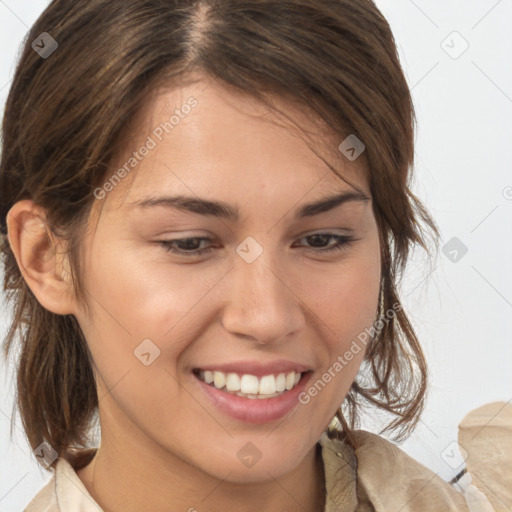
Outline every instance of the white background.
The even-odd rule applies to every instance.
[[[443,452],[457,437],[457,425],[470,410],[485,403],[512,400],[512,269],[512,60],[512,0],[429,0],[377,0],[377,4],[390,23],[396,38],[402,63],[412,90],[418,118],[414,191],[427,205],[440,227],[444,244],[456,236],[469,251],[454,263],[441,250],[429,273],[426,258],[416,253],[403,282],[402,296],[406,309],[424,347],[431,370],[431,385],[426,410],[416,431],[402,446],[404,450],[447,480],[460,471],[445,461]],[[0,395],[0,512],[20,511],[51,475],[38,467],[24,438],[19,416],[11,439],[9,433],[14,377],[1,364]],[[1,113],[9,88],[19,47],[27,31],[49,2],[40,0],[0,0],[0,95]],[[9,313],[2,307],[0,334],[4,336]],[[378,431],[373,418],[368,418],[363,427]]]

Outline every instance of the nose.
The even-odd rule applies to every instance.
[[[237,255],[234,258],[234,267],[227,277],[226,301],[222,313],[222,325],[228,332],[255,340],[262,344],[277,343],[302,329],[305,322],[303,304],[300,298],[299,285],[295,282],[291,272],[284,272],[282,266],[274,257],[271,262],[269,250],[265,250],[255,261],[249,263]]]

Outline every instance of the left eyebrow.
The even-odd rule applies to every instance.
[[[236,221],[239,219],[239,209],[227,203],[219,201],[214,201],[196,197],[179,195],[180,196],[170,196],[150,197],[130,204],[141,208],[145,208],[158,206],[162,206],[188,212]],[[370,197],[360,192],[345,191],[339,194],[323,198],[318,200],[301,206],[295,213],[295,219],[314,216],[331,210],[351,201],[358,201],[365,202],[370,200]]]
[[[317,215],[331,210],[347,202],[354,201],[366,202],[370,200],[370,197],[360,192],[347,192],[328,197],[327,197],[311,203],[302,206],[297,212],[295,216],[296,219]]]

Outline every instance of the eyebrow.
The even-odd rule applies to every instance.
[[[189,196],[177,195],[179,196],[172,196],[150,197],[130,204],[140,208],[145,208],[161,206],[202,215],[212,216],[233,221],[239,220],[239,209],[225,202],[208,200],[201,198]],[[371,198],[361,192],[346,191],[339,194],[322,198],[316,201],[301,206],[295,213],[295,219],[314,216],[334,209],[348,202],[354,201],[365,202]]]

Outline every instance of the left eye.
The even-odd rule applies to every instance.
[[[325,252],[341,250],[349,246],[356,241],[355,237],[347,235],[339,235],[331,233],[316,233],[302,238],[305,239],[312,239],[317,242],[320,241],[320,244],[331,239],[337,240],[334,244],[329,245],[318,248],[318,246],[313,246],[313,249],[317,248],[315,252],[325,253]]]
[[[209,246],[201,248],[201,242],[212,243],[213,239],[206,237],[191,237],[181,239],[157,241],[166,251],[187,256],[199,256],[210,252],[215,247]],[[351,245],[357,238],[347,235],[339,235],[332,233],[314,233],[298,240],[311,239],[314,245],[309,247],[313,252],[322,253],[341,250]],[[334,239],[335,243],[328,245],[327,241]],[[320,246],[317,245],[319,242]]]

